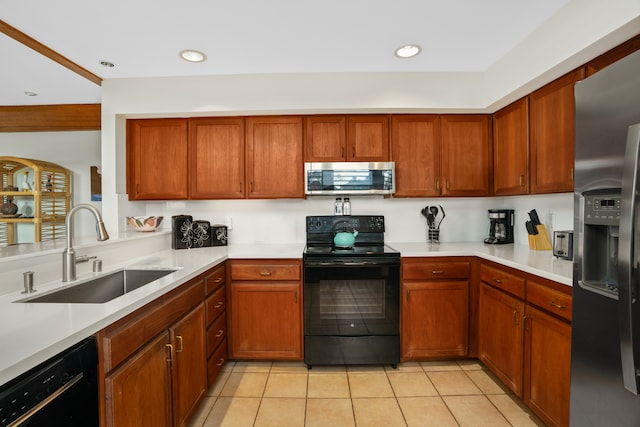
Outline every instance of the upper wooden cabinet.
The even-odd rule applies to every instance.
[[[575,111],[574,84],[584,78],[584,69],[580,68],[560,78],[529,95],[530,121],[530,156],[531,166],[530,173],[531,185],[530,190],[532,194],[563,192],[573,191],[574,143],[574,121]]]
[[[190,178],[189,191],[190,197],[194,199],[234,199],[245,198],[245,165],[244,118],[230,118],[195,118],[189,120],[189,165]]]
[[[444,115],[440,117],[442,121],[441,172],[443,180],[441,194],[445,196],[490,196],[490,185],[492,173],[490,115]]]
[[[489,115],[393,115],[391,129],[392,160],[396,163],[396,197],[463,196],[486,196],[490,194],[491,160],[491,148]]]
[[[340,162],[346,160],[346,117],[337,115],[329,115],[327,116],[309,116],[304,118],[304,141],[305,151],[304,160],[308,162]]]
[[[188,180],[187,119],[141,119],[127,121],[127,183],[129,199],[136,200],[186,199],[188,195],[187,178]]]
[[[389,157],[389,119],[387,115],[355,115],[351,116],[335,115],[304,117],[305,137],[305,152],[304,161],[311,162],[328,162],[361,161],[365,162],[388,161]]]
[[[586,76],[590,76],[628,55],[640,49],[640,34],[634,37],[594,59],[586,64]]]
[[[391,156],[396,168],[396,190],[395,197],[415,197],[436,196],[440,195],[439,181],[440,175],[440,144],[441,120],[439,115],[394,115],[391,119]]]
[[[360,115],[356,116],[347,116],[347,161],[363,161],[368,162],[387,161],[389,158],[389,118],[385,115]]]
[[[274,116],[272,117],[251,117],[246,119],[246,139],[247,197],[260,199],[279,198],[304,198],[303,151],[303,133],[302,116]]]
[[[498,196],[527,194],[529,190],[529,164],[528,99],[525,97],[496,112],[493,116],[493,150],[494,194]]]

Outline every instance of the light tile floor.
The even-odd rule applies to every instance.
[[[429,362],[401,363],[397,369],[382,366],[314,367],[309,371],[303,363],[231,362],[226,365],[216,381],[210,388],[188,427],[212,427],[217,426],[248,427],[349,427],[433,426],[448,427],[512,426],[516,427],[545,426],[493,374],[477,361]]]

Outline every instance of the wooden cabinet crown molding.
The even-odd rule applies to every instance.
[[[0,106],[0,132],[36,132],[59,131],[84,131],[101,130],[101,104],[64,104],[58,105],[12,106]]]

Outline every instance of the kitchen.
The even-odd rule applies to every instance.
[[[103,191],[102,209],[109,230],[124,230],[123,216],[134,214],[146,215],[161,214],[168,218],[173,214],[187,212],[199,217],[229,224],[232,242],[243,244],[304,243],[304,216],[311,214],[331,214],[333,199],[325,197],[300,200],[177,201],[167,202],[129,202],[125,193],[124,132],[124,117],[147,117],[173,115],[173,111],[180,111],[183,116],[193,117],[218,112],[218,107],[209,105],[213,94],[223,107],[220,111],[279,114],[326,112],[360,112],[375,113],[408,109],[412,112],[438,111],[448,112],[457,106],[450,100],[463,94],[478,97],[476,76],[471,75],[433,83],[433,87],[426,87],[417,76],[408,76],[401,82],[392,82],[390,87],[412,95],[400,104],[392,98],[372,100],[367,84],[385,82],[385,76],[372,76],[367,83],[348,75],[336,76],[334,80],[321,75],[299,76],[295,90],[276,76],[264,76],[259,78],[227,77],[172,78],[147,81],[141,79],[123,80],[106,80],[103,84],[103,120],[102,143]],[[527,212],[536,207],[550,229],[570,229],[572,225],[572,204],[570,194],[499,198],[433,198],[422,200],[365,197],[352,199],[354,214],[374,212],[384,214],[387,220],[386,242],[411,242],[424,237],[424,222],[419,213],[425,204],[442,205],[447,211],[447,218],[442,225],[442,242],[481,242],[487,233],[486,210],[498,207],[514,208],[517,212],[516,224],[523,224]],[[420,102],[421,88],[425,99],[440,84],[446,84],[449,89],[440,99],[426,103]],[[329,89],[337,82],[351,89],[337,94]],[[477,99],[468,105],[491,105],[494,99]],[[516,235],[516,244],[527,244],[523,228]],[[238,100],[237,92],[254,94],[250,100]],[[165,92],[167,87],[172,87],[170,97]],[[528,93],[523,86],[520,95]],[[523,77],[533,71],[525,70]],[[265,87],[279,89],[266,91]],[[210,92],[201,89],[205,85]],[[255,212],[261,212],[257,219]]]

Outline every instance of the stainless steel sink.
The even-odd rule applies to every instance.
[[[125,269],[93,278],[77,284],[41,295],[23,299],[17,302],[40,303],[104,303],[139,288],[171,273],[178,269],[174,269],[164,268],[162,269]]]

